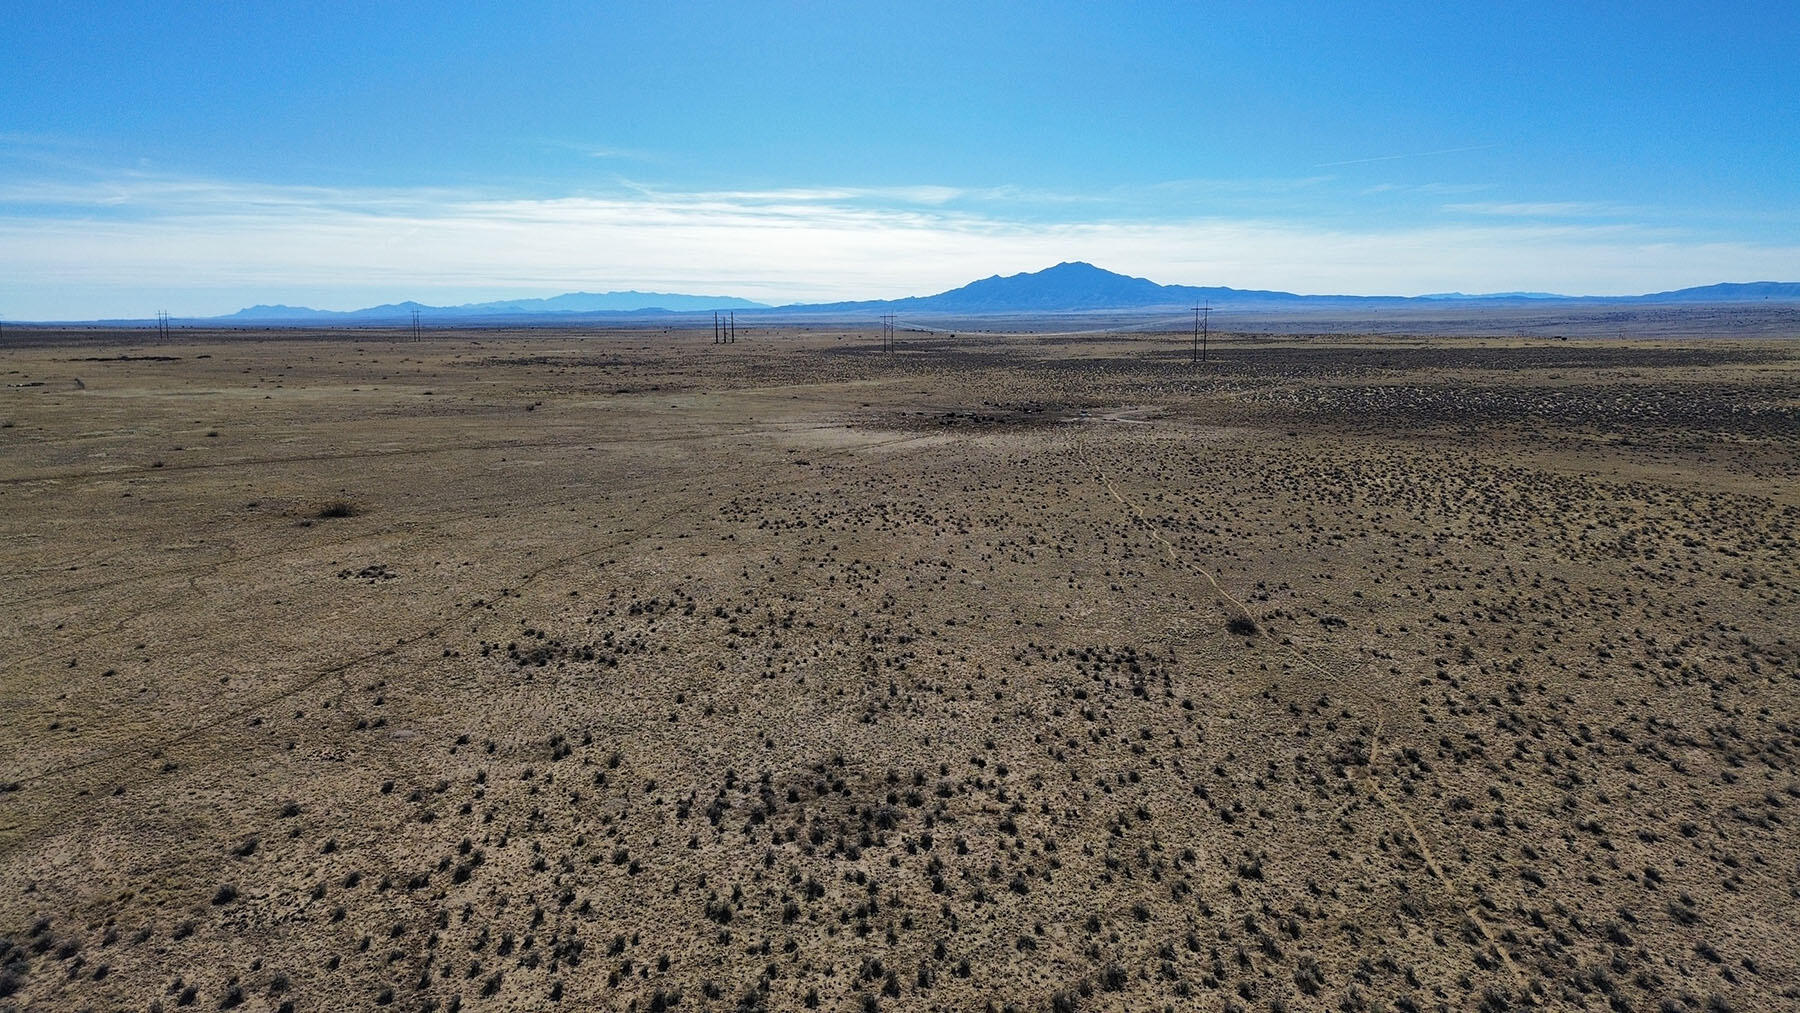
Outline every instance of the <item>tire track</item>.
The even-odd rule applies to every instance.
[[[346,673],[372,661],[387,657],[439,635],[458,621],[490,606],[472,604],[455,606],[450,615],[407,636],[325,666],[280,689],[265,694],[175,734],[20,777],[12,782],[16,791],[58,777],[129,759],[147,758],[197,739],[230,722],[245,719],[268,707],[308,691],[332,678],[343,678]],[[494,592],[502,602],[506,597],[519,598],[519,589],[552,572],[575,562],[634,543],[701,509],[697,502],[659,516],[654,522],[620,537],[558,558],[526,572],[504,593]],[[914,434],[815,454],[820,458],[837,459],[875,450],[932,439],[934,434]],[[793,487],[814,478],[810,473],[759,487],[770,491]],[[668,484],[693,479],[670,479]],[[123,781],[108,787],[120,787]]]
[[[1102,468],[1089,457],[1081,443],[1075,443],[1076,456],[1089,466],[1112,499],[1129,512],[1135,524],[1141,527],[1166,550],[1170,563],[1177,568],[1201,575],[1216,592],[1256,628],[1253,635],[1269,640],[1311,671],[1363,698],[1375,713],[1376,720],[1360,786],[1404,826],[1431,873],[1451,900],[1475,925],[1520,988],[1525,987],[1525,979],[1474,904],[1465,900],[1463,888],[1444,870],[1414,819],[1383,789],[1376,770],[1386,717],[1386,705],[1370,691],[1318,664],[1287,641],[1276,641],[1265,623],[1205,569],[1181,557],[1174,546],[1149,521],[1142,509],[1122,496]]]

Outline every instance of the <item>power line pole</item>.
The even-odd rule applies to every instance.
[[[712,320],[714,328],[714,337],[713,344],[716,345],[720,343],[719,324],[719,313],[715,310],[712,314]]]
[[[736,336],[735,325],[735,310],[728,311],[728,317],[730,337],[730,342],[735,343]]]
[[[891,353],[895,351],[895,314],[882,314],[882,350],[886,353]]]
[[[157,332],[159,342],[167,342],[170,332],[169,313],[165,310],[159,310],[157,314]]]
[[[1204,305],[1194,307],[1194,321],[1192,339],[1192,360],[1194,364],[1207,361],[1207,342],[1209,335],[1210,301]]]
[[[412,339],[415,343],[421,340],[421,315],[418,309],[411,310],[411,323]]]
[[[1203,307],[1201,339],[1201,362],[1207,361],[1207,347],[1209,335],[1210,311],[1210,302],[1208,301]]]

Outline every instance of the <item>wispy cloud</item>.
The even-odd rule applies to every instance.
[[[1314,168],[1327,168],[1357,165],[1445,155],[1492,149],[1502,146],[1496,143],[1474,145],[1416,152],[1398,153],[1319,163]]]
[[[605,161],[621,161],[647,163],[662,163],[669,160],[663,153],[647,149],[596,142],[589,143],[559,139],[548,139],[535,142],[544,148],[570,153],[582,158]]]
[[[1565,201],[1544,202],[1465,202],[1444,204],[1443,209],[1450,212],[1499,217],[1577,219],[1617,216],[1627,214],[1632,210],[1621,206],[1595,202]]]
[[[591,158],[606,160],[653,161],[659,160],[657,156],[645,150],[604,146],[596,146],[584,149],[583,153]]]
[[[746,203],[764,202],[810,204],[869,201],[905,204],[942,205],[968,198],[1001,199],[1012,194],[1008,190],[980,190],[938,185],[867,187],[800,187],[695,191],[684,191],[625,179],[621,184],[631,191],[647,199],[674,201],[710,200]]]
[[[250,302],[290,301],[301,290],[325,308],[347,308],[404,297],[464,302],[471,293],[537,295],[582,288],[631,288],[735,294],[772,302],[899,296],[940,290],[980,277],[1078,259],[1161,281],[1324,292],[1401,294],[1450,290],[1557,290],[1602,294],[1646,291],[1732,277],[1800,277],[1800,246],[1721,242],[1630,224],[1501,214],[1408,227],[1326,227],[1269,215],[1139,219],[1101,214],[1050,221],[1011,216],[1008,204],[958,187],[836,187],[688,192],[640,184],[611,192],[528,198],[454,189],[346,189],[124,176],[90,183],[0,184],[0,315],[15,319],[140,315],[164,306],[180,314],[228,312]]]
[[[1286,195],[1317,189],[1334,180],[1333,175],[1321,174],[1301,177],[1264,177],[1229,179],[1199,177],[1170,180],[1119,189],[1114,191],[1121,196],[1136,196],[1146,193],[1194,195]]]
[[[1364,196],[1384,194],[1413,194],[1433,196],[1467,195],[1495,189],[1497,185],[1490,183],[1466,182],[1454,183],[1450,182],[1394,183],[1375,184],[1364,188],[1359,192]]]

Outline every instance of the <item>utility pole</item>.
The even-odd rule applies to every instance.
[[[411,310],[411,321],[412,339],[415,343],[421,340],[421,315],[418,309]]]
[[[1210,301],[1204,305],[1194,307],[1194,314],[1192,361],[1196,364],[1207,360],[1207,340],[1209,336]]]
[[[886,353],[891,353],[895,351],[895,314],[882,314],[882,350]]]
[[[731,343],[735,343],[735,310],[728,311],[728,317],[730,340]]]
[[[159,310],[157,314],[157,330],[159,342],[167,342],[170,334],[170,328],[169,315],[166,310]]]
[[[712,320],[714,328],[714,337],[713,344],[716,345],[720,343],[719,324],[719,313],[715,310],[712,314]]]

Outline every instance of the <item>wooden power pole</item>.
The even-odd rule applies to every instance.
[[[1210,302],[1204,305],[1194,307],[1194,320],[1192,340],[1192,361],[1196,364],[1207,361],[1207,345],[1209,334]]]

